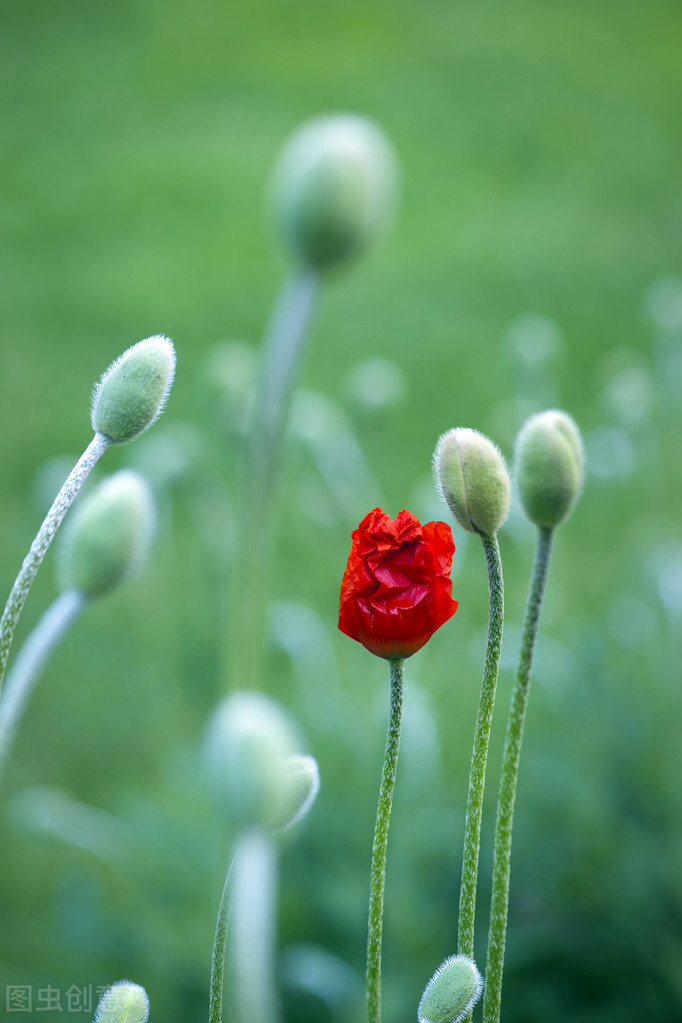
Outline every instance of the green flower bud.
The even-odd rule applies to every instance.
[[[418,1009],[418,1023],[457,1023],[465,1018],[471,1011],[480,997],[483,985],[480,973],[474,962],[466,956],[458,955],[447,958],[436,971],[424,990]]]
[[[476,430],[465,428],[457,428],[444,433],[438,440],[433,458],[434,481],[437,490],[460,525],[470,532],[482,534],[493,534],[502,526],[508,515],[511,491],[510,479],[504,459],[498,448],[487,438]]]
[[[78,589],[89,597],[100,596],[124,579],[134,574],[143,564],[149,549],[155,521],[154,504],[150,488],[143,478],[131,470],[123,470],[105,479],[85,497],[81,505],[74,510],[74,515],[65,532],[61,555],[61,577],[65,587]]]
[[[297,131],[285,147],[274,175],[274,202],[276,219],[287,247],[303,264],[321,270],[357,254],[371,243],[387,219],[393,205],[397,174],[392,148],[381,130],[372,122],[359,116],[344,114],[323,117],[310,121]]]
[[[124,443],[133,439],[146,430],[157,420],[164,408],[174,377],[176,361],[175,351],[172,342],[163,336],[155,336],[139,342],[131,347],[112,363],[95,387],[92,400],[91,419],[93,429],[115,443]]]
[[[521,499],[528,518],[539,528],[553,528],[568,518],[582,490],[584,457],[581,435],[575,421],[563,411],[550,410],[532,416],[523,426],[517,438],[515,455],[516,471]]]
[[[275,702],[258,693],[244,692],[231,695],[218,706],[209,725],[204,748],[206,767],[209,781],[220,804],[236,829],[258,826],[270,829],[282,825],[291,809],[291,779],[286,763],[294,754],[297,745],[296,732],[288,717]]]
[[[143,987],[128,981],[120,981],[110,987],[101,998],[96,1012],[95,1023],[146,1023],[149,1015],[149,999]]]
[[[286,779],[284,798],[280,810],[280,817],[274,821],[272,827],[278,830],[287,828],[301,820],[308,812],[314,803],[320,787],[319,770],[317,762],[312,756],[298,754],[288,758],[283,765],[283,769]]]

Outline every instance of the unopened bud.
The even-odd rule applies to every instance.
[[[554,528],[568,518],[581,492],[583,480],[583,448],[580,432],[574,420],[566,413],[556,410],[550,410],[532,416],[523,426],[517,438],[515,457],[519,490],[524,509],[529,519],[540,528]]]
[[[74,510],[73,518],[64,533],[61,562],[61,576],[65,587],[78,589],[89,597],[100,596],[124,579],[134,574],[143,564],[149,549],[155,522],[155,511],[150,487],[140,475],[130,470],[123,470],[104,480],[85,497],[81,505]]]
[[[397,174],[392,148],[381,130],[372,122],[360,116],[345,114],[327,116],[310,121],[296,132],[286,146],[275,171],[274,186],[275,214],[286,245],[303,264],[322,270],[358,253],[372,242],[386,221],[393,205]]]
[[[149,999],[143,987],[128,981],[120,981],[110,987],[101,998],[96,1012],[95,1023],[146,1023],[149,1015]]]
[[[163,336],[154,336],[141,341],[131,347],[112,363],[95,387],[92,400],[91,419],[93,429],[115,443],[124,443],[133,439],[146,430],[157,420],[164,408],[173,380],[176,362],[175,350],[171,341]]]
[[[481,975],[475,963],[465,955],[458,955],[447,958],[436,971],[424,990],[418,1009],[418,1023],[457,1023],[469,1015],[479,998],[483,987]]]
[[[437,490],[460,525],[470,532],[482,534],[493,534],[502,526],[508,515],[511,491],[510,479],[503,456],[493,442],[477,431],[469,428],[457,428],[444,433],[438,440],[433,458],[434,479]]]
[[[220,804],[227,814],[230,822],[237,829],[253,826],[269,828],[281,826],[290,807],[289,775],[285,765],[295,752],[297,744],[295,730],[285,712],[273,701],[261,694],[244,692],[231,695],[218,706],[209,725],[205,743],[205,760],[208,777]]]
[[[320,787],[319,770],[317,761],[309,755],[298,754],[288,758],[283,765],[283,770],[286,780],[284,798],[280,808],[281,812],[279,819],[274,821],[272,827],[278,830],[287,828],[301,820],[308,812],[314,803]]]

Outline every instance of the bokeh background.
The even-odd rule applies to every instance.
[[[481,428],[511,457],[515,433],[528,413],[557,404],[575,416],[585,434],[589,473],[581,505],[557,537],[532,692],[516,820],[504,1013],[506,1022],[669,1023],[682,1017],[681,469],[682,383],[681,7],[671,0],[546,3],[361,2],[124,0],[116,4],[5,0],[0,5],[0,576],[7,591],[60,478],[88,441],[90,387],[113,357],[139,338],[162,331],[176,341],[179,370],[166,415],[145,440],[107,454],[98,475],[126,464],[145,470],[158,491],[161,529],[145,576],[88,611],[63,641],[28,712],[0,793],[0,984],[66,990],[129,977],[147,986],[156,1020],[204,1020],[212,934],[226,860],[226,831],[197,782],[196,759],[208,715],[225,690],[225,646],[235,448],[258,343],[286,267],[267,213],[267,186],[279,148],[299,122],[325,111],[353,110],[376,118],[393,140],[402,171],[401,197],[392,230],[363,261],[329,279],[321,296],[287,444],[277,505],[265,690],[291,708],[321,769],[318,805],[282,850],[280,925],[282,982],[289,1021],[361,1019],[369,855],[388,701],[385,666],[336,631],[338,589],[353,526],[373,505],[443,518],[430,484],[430,456],[439,433],[457,424]],[[421,989],[437,964],[454,949],[466,779],[485,638],[486,586],[481,546],[454,528],[456,617],[409,663],[405,729],[390,842],[385,939],[386,1019],[413,1019]],[[491,827],[502,737],[534,537],[516,506],[501,536],[507,588],[507,623],[483,833],[479,962],[484,961]],[[25,607],[19,642],[55,594],[53,551]]]

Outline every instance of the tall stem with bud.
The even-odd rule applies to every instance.
[[[14,633],[29,590],[53,538],[82,485],[105,450],[113,443],[125,443],[137,437],[153,424],[164,409],[174,377],[176,361],[175,351],[171,341],[163,336],[154,336],[133,345],[109,366],[95,387],[91,412],[91,421],[95,435],[63,485],[32,543],[11,591],[0,622],[0,689],[4,677]]]

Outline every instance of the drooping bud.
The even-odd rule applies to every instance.
[[[274,179],[275,215],[287,248],[305,265],[321,270],[357,254],[372,242],[388,218],[393,205],[397,176],[396,164],[391,146],[381,130],[371,121],[357,115],[343,114],[317,118],[303,125],[287,143],[276,169]]]
[[[227,697],[217,708],[209,725],[204,747],[205,761],[209,781],[221,806],[236,829],[256,826],[268,829],[281,826],[291,807],[290,774],[286,765],[295,752],[297,745],[296,732],[289,718],[275,702],[261,694],[242,691]]]
[[[569,415],[560,410],[549,410],[532,416],[524,425],[517,438],[515,455],[516,471],[521,499],[528,518],[539,528],[553,528],[568,518],[582,490],[584,456],[581,436],[577,425]]]
[[[106,479],[95,488],[74,511],[73,518],[64,532],[61,556],[61,576],[65,588],[76,588],[91,598],[102,595],[125,578],[135,574],[143,564],[149,549],[155,522],[155,512],[151,490],[143,477],[131,470],[122,470]]]
[[[496,445],[481,433],[470,428],[455,428],[443,434],[438,440],[433,457],[434,482],[437,490],[460,525],[470,532],[482,534],[493,534],[502,526],[508,515],[511,492],[509,474],[503,457]]]
[[[92,401],[91,418],[93,429],[115,443],[124,443],[133,439],[146,430],[157,420],[165,406],[175,373],[176,357],[172,342],[164,336],[154,336],[139,342],[131,347],[110,365],[95,388]]]
[[[149,1000],[144,988],[129,981],[120,981],[111,986],[101,998],[96,1012],[95,1023],[146,1023],[149,1015]]]
[[[457,1023],[465,1018],[471,1011],[480,997],[483,985],[480,973],[475,963],[465,955],[458,955],[447,958],[438,968],[426,986],[418,1007],[418,1023]]]
[[[283,770],[286,777],[286,786],[285,797],[280,808],[281,814],[279,818],[273,822],[273,829],[280,830],[287,828],[301,820],[308,812],[312,806],[319,791],[320,783],[318,762],[310,755],[297,754],[288,758],[283,765]]]

